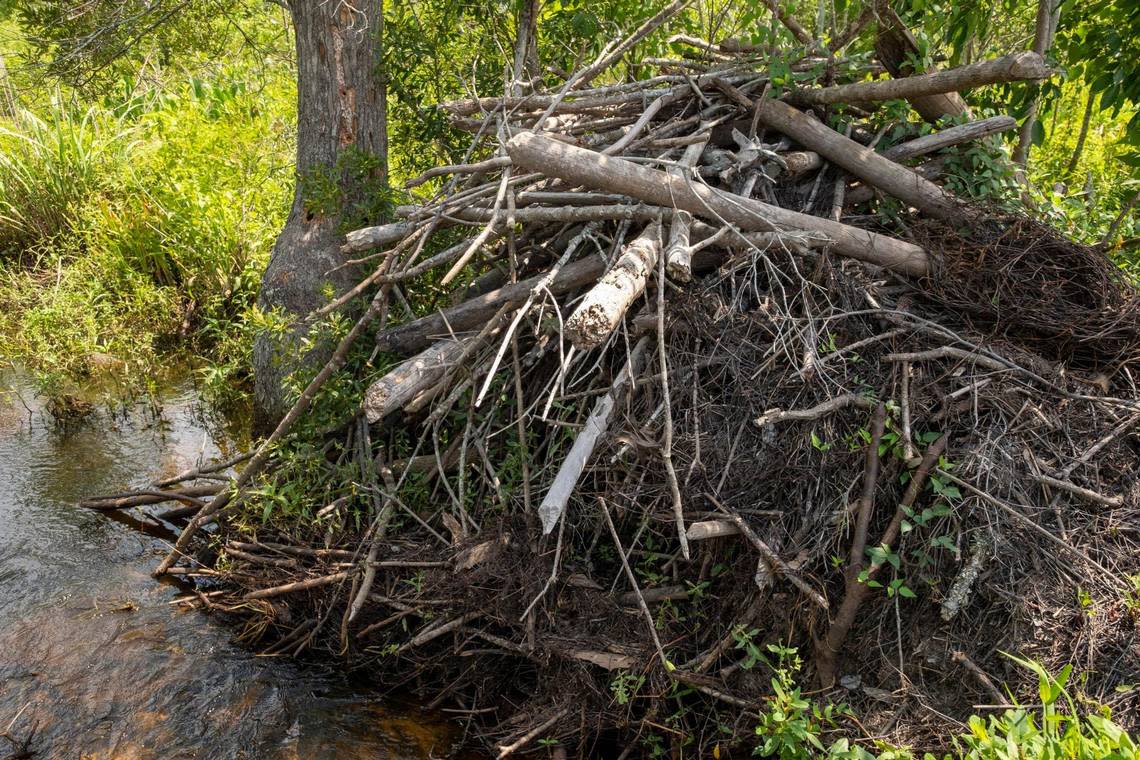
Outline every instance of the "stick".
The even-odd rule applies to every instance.
[[[609,392],[599,399],[559,469],[551,486],[539,507],[539,515],[543,525],[543,535],[549,534],[560,519],[575,487],[599,440],[608,426],[618,395],[622,389],[639,370],[641,357],[648,343],[648,337],[642,337],[634,347],[625,366],[612,382]]]
[[[769,572],[774,574],[777,572],[807,595],[809,599],[822,609],[827,610],[829,605],[825,597],[813,588],[805,581],[764,542],[751,528],[739,513],[719,501],[712,494],[706,493],[705,496],[733,522],[749,542],[755,547],[769,567]]]
[[[919,246],[831,221],[794,212],[697,184],[621,159],[604,156],[592,151],[567,145],[535,133],[521,132],[509,140],[507,150],[517,165],[589,187],[626,194],[650,203],[681,209],[721,224],[732,223],[744,231],[776,231],[782,227],[822,234],[830,238],[837,253],[916,276],[928,274],[931,266],[926,252]]]
[[[1070,493],[1092,502],[1112,507],[1119,507],[1123,505],[1123,497],[1118,495],[1110,497],[1077,485],[1068,481],[1052,477],[1043,473],[1031,473],[1032,477],[1045,484]]]
[[[856,618],[859,608],[870,590],[867,581],[873,579],[882,565],[874,564],[866,573],[866,578],[860,578],[859,574],[849,575],[843,600],[824,639],[816,641],[814,649],[819,683],[824,688],[830,687],[834,682],[838,654]],[[913,475],[891,522],[884,531],[877,545],[888,547],[893,543],[906,510],[912,507],[931,470],[945,449],[949,436],[944,434],[927,449],[921,462]]]
[[[865,459],[864,484],[848,559],[847,581],[848,585],[860,574],[863,569],[867,535],[874,504],[874,495],[879,473],[880,461],[878,451],[881,439],[885,431],[886,407],[881,401],[876,408],[872,419],[871,432],[871,440],[866,452]]]
[[[681,282],[691,282],[692,274],[691,267],[690,234],[693,216],[685,210],[679,210],[674,213],[671,224],[668,244],[665,251],[666,268],[671,277]],[[668,169],[669,174],[682,177],[695,166],[703,151],[706,143],[702,141],[688,146],[677,165]]]
[[[883,157],[899,162],[925,155],[960,144],[977,140],[1015,128],[1018,124],[1014,118],[1006,115],[1001,115],[948,128],[895,145],[883,152]]]
[[[604,500],[600,495],[597,500],[610,533],[626,576],[636,597],[639,608],[646,620],[650,634],[660,661],[667,672],[673,669],[666,657],[661,643],[657,634],[655,621],[637,582],[635,575],[629,565],[626,554]]]
[[[793,139],[873,186],[877,187],[937,219],[949,222],[962,220],[964,213],[957,200],[946,191],[921,177],[911,170],[888,159],[873,150],[841,135],[795,108],[777,100],[763,99],[757,101],[756,112],[761,122]]]
[[[344,571],[325,576],[284,584],[279,586],[262,589],[247,593],[242,598],[246,600],[253,600],[267,598],[297,591],[307,590],[342,581],[348,578],[352,573],[348,571]]]
[[[754,424],[759,427],[786,421],[793,421],[814,420],[833,412],[852,406],[868,409],[874,408],[875,402],[871,399],[858,394],[848,393],[836,397],[805,410],[792,410],[770,409],[754,420]]]
[[[658,265],[657,316],[657,338],[661,372],[660,380],[664,410],[664,438],[662,448],[662,456],[672,499],[675,522],[682,556],[687,562],[690,558],[690,554],[683,511],[683,505],[677,475],[674,467],[672,455],[674,433],[669,384],[669,372],[665,336],[665,276],[666,264],[663,258]]]

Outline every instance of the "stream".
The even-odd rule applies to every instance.
[[[139,519],[76,508],[79,498],[141,485],[155,476],[172,474],[232,450],[227,442],[217,442],[201,418],[201,405],[189,384],[177,384],[162,395],[161,411],[144,404],[118,412],[101,411],[67,430],[55,425],[25,378],[12,372],[0,374],[0,731],[21,742],[29,737],[33,758],[143,759],[148,758],[408,758],[453,758],[462,741],[461,730],[446,715],[381,696],[349,681],[336,667],[260,656],[232,641],[236,631],[207,615],[174,603],[179,589],[155,581],[148,574],[175,536],[170,526]],[[0,737],[0,759],[18,748]]]

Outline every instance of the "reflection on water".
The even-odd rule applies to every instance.
[[[15,718],[11,732],[20,738],[36,727],[32,748],[37,758],[445,758],[458,741],[458,730],[441,717],[361,694],[334,671],[274,658],[260,658],[231,643],[231,631],[202,614],[171,604],[177,590],[155,583],[148,575],[172,534],[162,524],[119,520],[73,506],[82,497],[142,484],[156,474],[173,474],[222,453],[197,416],[194,396],[184,388],[170,393],[159,416],[141,409],[125,415],[106,415],[66,433],[52,428],[39,402],[17,376],[0,377],[0,596],[0,732]],[[10,749],[0,741],[0,757]]]

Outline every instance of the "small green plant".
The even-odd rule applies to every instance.
[[[761,741],[752,754],[784,760],[809,760],[826,751],[822,738],[823,731],[835,727],[835,718],[847,710],[842,704],[821,706],[806,699],[795,681],[803,663],[795,648],[770,643],[766,649],[775,656],[775,662],[769,662],[774,671],[771,683],[773,693],[768,699],[768,709],[760,713],[755,732]]]
[[[645,682],[645,676],[628,671],[619,671],[610,682],[610,690],[618,705],[627,705],[638,692]]]
[[[1036,674],[1041,705],[1037,714],[1019,706],[1006,711],[1000,716],[992,716],[987,720],[975,715],[969,719],[969,733],[961,738],[961,759],[966,760],[1136,760],[1140,755],[1140,747],[1126,732],[1108,718],[1107,713],[1081,716],[1075,701],[1066,688],[1072,673],[1072,665],[1067,665],[1054,677],[1040,663],[1008,655],[1013,661]]]

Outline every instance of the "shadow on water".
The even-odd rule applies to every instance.
[[[231,631],[203,614],[171,604],[177,590],[154,582],[147,574],[174,535],[160,524],[128,517],[117,519],[73,506],[82,497],[140,484],[157,474],[171,474],[223,453],[203,422],[195,395],[184,385],[165,394],[160,415],[141,407],[125,414],[101,414],[66,432],[53,426],[41,403],[18,374],[0,375],[0,730],[22,739],[35,729],[31,748],[36,758],[443,758],[451,756],[461,740],[459,729],[440,715],[364,693],[333,668],[257,656],[231,642]],[[0,758],[11,749],[0,739]]]

